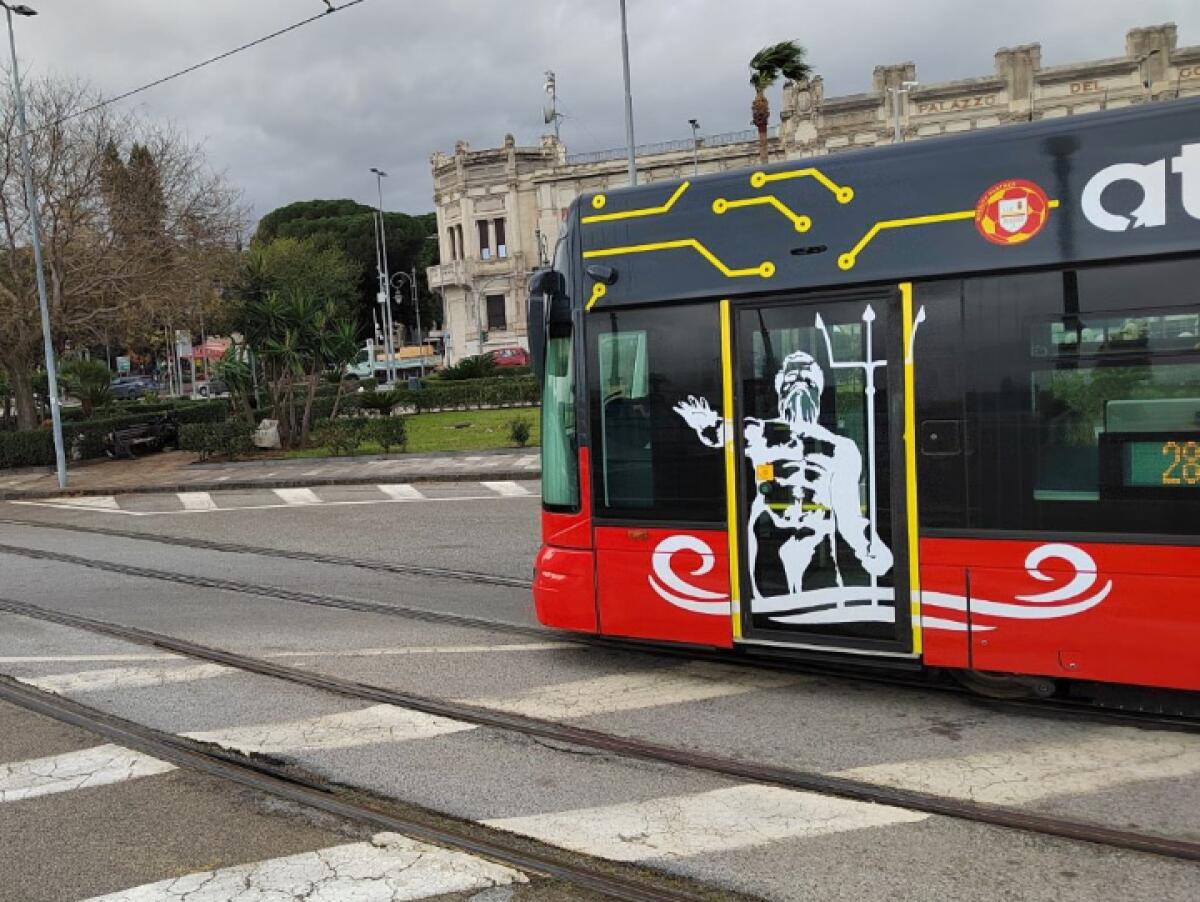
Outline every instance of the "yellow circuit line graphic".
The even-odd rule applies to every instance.
[[[581,222],[587,224],[659,215],[668,213],[690,185],[690,181],[683,181],[667,201],[661,206],[637,209],[626,211],[591,215],[582,217]],[[602,209],[607,201],[606,195],[599,193],[592,198],[592,206],[596,209]]]
[[[854,197],[854,191],[851,187],[837,184],[816,167],[808,167],[784,172],[770,173],[757,171],[751,175],[750,182],[753,188],[761,188],[770,182],[780,181],[801,178],[811,178],[815,180],[831,192],[840,204],[848,204]]]
[[[712,211],[717,215],[721,215],[731,209],[763,205],[771,206],[792,222],[796,231],[801,233],[806,232],[811,228],[812,222],[809,216],[797,213],[773,195],[759,197],[733,200],[718,197],[712,204]]]
[[[698,240],[689,238],[662,242],[599,249],[585,252],[582,256],[586,259],[687,248],[693,249],[706,259],[710,264],[728,278],[759,276],[765,279],[772,277],[776,269],[775,264],[769,261],[753,267],[736,269],[731,268],[717,257]]]
[[[590,312],[597,302],[606,295],[606,288],[605,283],[597,282],[593,284],[591,295],[585,307],[585,312]]]
[[[837,262],[840,269],[849,271],[856,265],[858,254],[881,232],[885,230],[904,228],[971,219],[975,219],[976,211],[972,209],[946,213],[934,214],[880,221],[871,228],[850,251],[839,256]],[[1051,209],[1059,207],[1059,200],[1049,200],[1048,205]]]

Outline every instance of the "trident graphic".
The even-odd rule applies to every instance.
[[[876,392],[875,381],[875,370],[887,366],[887,360],[873,360],[873,324],[877,316],[869,303],[861,316],[865,326],[865,361],[838,361],[835,357],[830,333],[819,312],[815,316],[815,327],[823,336],[831,369],[859,369],[863,371],[865,386],[864,391],[867,419],[867,449],[868,518],[870,525],[870,542],[873,547],[878,535],[877,523],[876,428],[875,399]],[[878,576],[870,574],[870,604],[877,607],[879,601]]]

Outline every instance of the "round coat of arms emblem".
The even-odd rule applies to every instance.
[[[1001,181],[987,189],[980,198],[976,206],[975,223],[980,234],[990,242],[1001,245],[1012,245],[1022,243],[1034,237],[1043,227],[1049,216],[1050,202],[1041,187],[1030,181],[1018,179]]]

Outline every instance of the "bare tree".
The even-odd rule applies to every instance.
[[[76,114],[96,105],[97,93],[83,82],[48,78],[27,85],[34,179],[42,220],[42,237],[54,344],[86,345],[112,339],[133,346],[150,347],[165,324],[188,325],[216,300],[218,290],[234,262],[233,244],[246,219],[238,195],[208,168],[201,150],[171,128],[156,125],[130,113],[118,114],[106,107]],[[0,340],[0,363],[13,390],[19,426],[29,428],[37,423],[32,374],[40,359],[41,338],[36,287],[13,104],[10,100],[0,114]]]

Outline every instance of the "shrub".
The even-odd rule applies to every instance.
[[[0,431],[0,469],[21,467],[44,466],[52,466],[55,462],[55,454],[52,431],[44,429],[21,431]],[[69,441],[69,435],[64,435],[64,440]]]
[[[356,396],[358,408],[364,410],[374,411],[384,416],[389,414],[394,406],[399,402],[401,392],[399,390],[382,392],[378,391],[363,392]]]
[[[205,460],[215,455],[221,455],[233,460],[239,455],[248,454],[252,447],[252,431],[250,425],[241,420],[229,420],[222,422],[202,422],[192,423],[181,426],[179,436],[179,445],[181,449],[197,452],[201,460]]]
[[[525,447],[528,442],[531,435],[531,425],[528,419],[521,417],[517,417],[512,419],[509,423],[509,430],[510,436],[515,445],[519,447]]]
[[[107,437],[113,430],[144,422],[148,419],[169,413],[181,427],[190,424],[205,423],[212,424],[224,422],[228,418],[229,406],[225,399],[203,402],[188,401],[172,405],[134,405],[126,411],[113,416],[79,420],[64,424],[66,439],[71,442],[79,459],[91,459],[106,456]]]
[[[351,455],[361,443],[365,426],[368,421],[357,419],[340,419],[334,420],[324,420],[318,423],[313,430],[313,436],[316,445],[329,448],[335,456]]]
[[[497,368],[491,355],[483,354],[464,358],[452,366],[446,368],[439,373],[440,378],[447,381],[453,381],[494,376]]]
[[[392,446],[404,451],[407,445],[407,430],[406,423],[403,417],[395,416],[386,416],[366,422],[365,433],[368,440],[373,440],[383,448],[384,453],[390,453]]]

